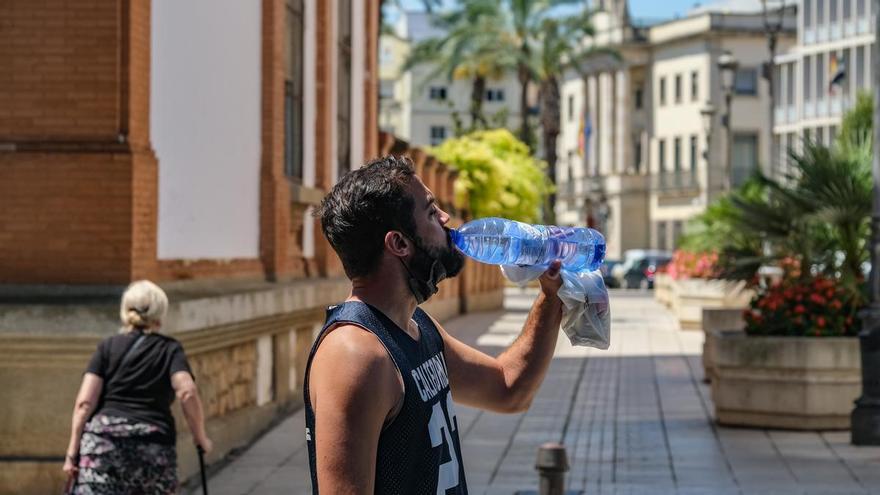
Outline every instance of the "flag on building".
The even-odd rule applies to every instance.
[[[588,113],[585,113],[580,120],[578,135],[578,154],[582,157],[588,153],[589,147],[589,142],[592,132],[592,125],[590,117]]]
[[[846,60],[838,58],[837,54],[833,53],[831,55],[829,64],[830,74],[829,93],[833,96],[836,92],[837,88],[842,86],[846,80]]]

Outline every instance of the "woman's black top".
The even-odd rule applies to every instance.
[[[175,398],[170,376],[183,370],[192,374],[181,344],[173,338],[156,333],[146,334],[136,330],[106,338],[98,346],[89,363],[86,371],[97,375],[104,379],[103,389],[95,413],[126,418],[133,421],[143,422],[157,426],[160,431],[150,440],[159,443],[175,444],[176,432],[170,407]],[[143,335],[140,343],[136,340]]]

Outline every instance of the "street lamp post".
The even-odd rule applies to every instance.
[[[700,111],[703,127],[705,134],[705,148],[703,154],[705,165],[707,190],[707,197],[706,202],[711,201],[712,195],[709,185],[711,184],[710,173],[711,168],[710,161],[711,154],[712,135],[716,110],[710,101],[707,101],[705,105]]]
[[[731,122],[732,114],[732,100],[736,74],[739,63],[728,50],[721,54],[718,60],[717,65],[721,74],[722,88],[725,98],[725,114],[723,117],[722,123],[725,128],[726,140],[726,152],[724,180],[724,191],[728,193],[731,189],[731,178],[733,135]]]
[[[710,157],[710,150],[714,119],[716,112],[715,108],[711,102],[706,102],[705,106],[700,111],[701,116],[702,118],[703,128],[706,135],[706,147],[703,154],[703,157],[708,164]]]
[[[763,66],[763,77],[768,81],[769,113],[769,140],[770,144],[769,149],[770,153],[769,158],[771,166],[771,171],[775,173],[773,164],[777,157],[777,150],[774,149],[773,138],[775,123],[775,110],[776,106],[775,99],[776,95],[774,85],[774,62],[779,34],[784,24],[786,5],[785,0],[769,2],[766,0],[762,0],[763,21],[768,43],[769,59]],[[771,11],[775,9],[775,15]],[[773,3],[777,5],[767,5]]]
[[[856,406],[851,415],[851,442],[856,445],[880,445],[880,64],[872,64],[874,96],[873,188],[872,235],[870,242],[871,270],[869,281],[870,287],[870,304],[861,314],[862,328],[859,336],[862,378],[862,394],[855,402]],[[873,0],[873,12],[875,16],[875,33],[880,33],[880,0]],[[875,41],[874,50],[880,49],[880,35]]]

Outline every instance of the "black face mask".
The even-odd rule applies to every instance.
[[[401,262],[409,274],[408,283],[410,289],[419,304],[421,304],[438,292],[438,285],[442,280],[457,276],[463,268],[465,260],[464,255],[454,248],[447,229],[447,245],[441,248],[425,246],[419,237],[409,238],[416,247],[416,251],[410,262],[409,267],[401,258]]]

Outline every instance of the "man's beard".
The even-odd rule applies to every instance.
[[[453,246],[448,229],[446,246],[440,247],[426,246],[418,235],[411,238],[416,248],[414,254],[408,264],[401,260],[408,273],[408,286],[419,304],[425,302],[439,290],[438,285],[442,280],[457,276],[464,267],[465,257]]]

